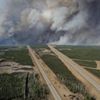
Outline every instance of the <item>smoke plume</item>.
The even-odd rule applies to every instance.
[[[98,0],[1,0],[0,3],[0,44],[3,45],[12,45],[19,44],[23,45],[30,44],[45,44],[49,43],[56,44],[62,44],[85,45],[100,45],[100,10],[100,1]]]

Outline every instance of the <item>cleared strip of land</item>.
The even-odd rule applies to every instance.
[[[28,49],[30,53],[32,58],[34,58],[31,60],[35,60],[34,61],[37,65],[37,66],[39,69],[41,73],[49,88],[51,92],[54,97],[55,100],[69,100],[69,97],[68,96],[72,94],[65,86],[58,81],[56,76],[48,67],[42,60],[42,59],[39,58],[39,55],[38,57],[34,50],[32,50],[28,45]]]
[[[38,56],[39,60],[43,66],[43,69],[49,79],[52,83],[55,88],[59,94],[61,96],[62,100],[69,100],[69,96],[73,95],[73,93],[69,91],[69,90],[64,84],[60,82],[54,72],[46,65],[42,59]]]
[[[47,46],[58,56],[58,57],[66,66],[73,74],[74,75],[81,81],[84,83],[87,88],[87,89],[91,94],[95,96],[97,100],[100,100],[100,80],[89,72],[87,71],[79,65],[76,63],[71,59],[60,52],[56,49],[50,45]]]

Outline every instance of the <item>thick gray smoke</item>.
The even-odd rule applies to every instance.
[[[59,44],[72,44],[77,45],[81,44],[86,45],[99,45],[100,43],[100,10],[99,12],[100,6],[100,1],[98,0],[6,0],[1,0],[1,5],[3,1],[4,7],[0,7],[0,44],[12,45],[15,44],[44,44],[48,43]]]

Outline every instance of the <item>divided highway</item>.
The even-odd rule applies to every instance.
[[[42,70],[43,66],[36,56],[34,51],[28,46],[26,47],[28,48],[30,55],[31,55],[33,59],[32,60],[34,59],[34,61],[39,69],[41,73],[49,88],[55,100],[62,100],[60,96],[56,90],[51,82],[48,78],[43,69]]]
[[[90,93],[96,97],[96,100],[100,100],[100,80],[89,72],[76,63],[71,59],[63,54],[52,46],[50,45],[47,46],[52,50],[50,51],[53,51],[58,57],[66,66],[72,73],[75,77],[79,79],[87,88],[87,89]]]

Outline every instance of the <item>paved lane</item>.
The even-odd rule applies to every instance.
[[[37,65],[37,66],[39,69],[41,73],[49,88],[55,100],[62,100],[58,93],[50,81],[42,68],[43,66],[40,62],[36,56],[34,51],[28,46],[27,49],[28,47],[29,52],[32,56],[33,59],[32,60],[34,59],[34,61]]]
[[[100,80],[89,72],[76,63],[71,59],[63,54],[52,46],[50,45],[47,46],[58,56],[58,57],[66,66],[78,79],[84,83],[89,90],[89,92],[97,98],[97,100],[100,100]]]

